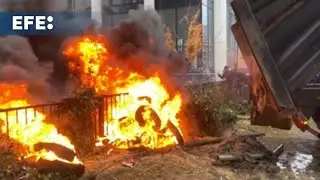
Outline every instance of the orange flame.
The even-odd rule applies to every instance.
[[[28,147],[28,154],[24,157],[35,157],[37,160],[41,158],[52,161],[55,160],[59,160],[67,163],[80,164],[81,162],[76,158],[71,162],[58,157],[54,152],[45,150],[36,151],[33,146],[38,143],[43,142],[52,143],[56,143],[61,145],[74,151],[75,153],[74,147],[68,138],[58,133],[57,129],[54,125],[45,123],[45,115],[41,113],[30,108],[31,109],[25,109],[10,111],[0,111],[0,120],[2,124],[1,129],[3,133],[8,133],[9,137],[15,140]],[[2,83],[0,86],[0,93],[2,96],[0,99],[0,110],[3,109],[17,108],[31,106],[28,102],[27,90],[27,86],[24,84],[8,84]]]
[[[180,92],[169,92],[163,84],[162,79],[159,74],[155,72],[153,76],[147,78],[138,72],[126,71],[122,68],[120,60],[111,58],[113,54],[108,51],[106,40],[98,36],[84,36],[75,39],[66,46],[64,53],[69,59],[69,68],[74,72],[78,73],[80,77],[83,86],[87,88],[94,88],[98,94],[117,93],[129,93],[128,97],[125,102],[118,102],[119,106],[118,109],[112,111],[112,113],[106,112],[108,115],[105,119],[105,138],[100,137],[100,140],[106,140],[116,148],[125,149],[134,147],[161,148],[166,147],[169,145],[177,144],[177,140],[175,136],[167,126],[169,120],[180,130],[180,120],[177,116],[181,109],[182,103],[182,98]],[[136,113],[140,106],[146,106],[150,108],[143,110],[141,119],[136,119]],[[138,123],[143,119],[145,123]],[[97,145],[101,145],[100,141]]]

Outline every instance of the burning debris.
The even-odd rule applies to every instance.
[[[116,102],[119,106],[115,112],[105,112],[105,122],[104,133],[105,137],[99,137],[100,142],[96,145],[101,145],[104,143],[111,145],[115,148],[124,149],[142,147],[154,149],[161,148],[177,144],[184,144],[182,123],[185,118],[182,113],[184,94],[176,81],[170,75],[177,70],[183,68],[178,61],[172,58],[176,56],[171,53],[165,42],[163,26],[158,15],[152,11],[131,11],[129,21],[126,21],[111,29],[104,34],[92,33],[70,39],[65,44],[63,53],[68,59],[68,66],[71,72],[80,80],[82,88],[89,89],[94,89],[97,95],[128,93],[128,97],[125,102]],[[140,22],[146,22],[151,25],[147,27]]]
[[[58,133],[58,131],[54,125],[45,123],[46,115],[37,110],[24,109],[13,111],[0,111],[0,119],[2,123],[2,127],[1,129],[2,133],[6,134],[11,138],[22,144],[25,148],[25,152],[21,154],[21,160],[26,160],[30,164],[37,164],[38,169],[44,168],[39,164],[54,164],[58,163],[72,166],[79,166],[83,168],[82,164],[75,154],[74,146],[73,145],[68,138]],[[23,84],[5,84],[0,84],[0,89],[2,96],[0,100],[0,109],[5,109],[22,107],[26,107],[30,106],[28,99],[27,85]]]
[[[182,95],[180,91],[171,87],[172,92],[169,91],[170,86],[168,82],[163,83],[170,80],[168,76],[163,71],[161,66],[152,66],[147,69],[139,69],[135,63],[143,65],[146,61],[144,56],[128,57],[121,57],[114,55],[112,51],[107,48],[108,42],[107,37],[91,35],[80,37],[69,43],[64,51],[65,55],[71,57],[69,63],[70,69],[77,73],[80,77],[82,84],[85,88],[94,88],[98,94],[103,95],[103,94],[120,93],[128,92],[129,96],[128,100],[122,104],[117,113],[109,114],[112,117],[106,117],[106,137],[100,139],[105,139],[116,148],[124,149],[144,146],[151,149],[166,147],[173,144],[179,144],[175,134],[182,134],[180,127],[180,120],[177,116],[181,110],[182,104]],[[172,132],[173,127],[179,128],[176,132]],[[170,129],[169,124],[173,124]]]
[[[171,73],[183,70],[185,63],[182,57],[173,52],[166,46],[164,30],[156,31],[159,27],[163,27],[158,15],[154,11],[140,12],[130,12],[131,19],[109,30],[105,34],[89,33],[69,39],[65,43],[62,50],[68,69],[73,75],[74,80],[78,79],[83,89],[93,89],[97,96],[111,94],[128,93],[128,98],[124,101],[118,102],[119,106],[116,111],[104,111],[104,137],[98,137],[97,147],[106,143],[114,149],[146,148],[151,149],[165,148],[179,144],[185,144],[185,135],[184,123],[186,119],[183,113],[185,95],[180,85],[172,78]],[[1,61],[0,70],[0,92],[4,95],[0,99],[0,116],[2,132],[23,145],[26,151],[21,154],[21,160],[26,160],[29,164],[43,172],[52,170],[57,171],[62,167],[80,174],[85,170],[82,163],[78,158],[74,147],[69,138],[59,133],[56,126],[46,122],[47,113],[38,109],[27,108],[36,103],[49,100],[52,84],[48,80],[55,69],[50,66],[43,65],[33,51],[34,46],[31,46],[26,38],[13,36],[1,38],[5,42],[12,42],[12,47],[4,44],[0,47],[0,53],[4,54],[5,61]],[[147,28],[141,23],[142,16],[148,22],[151,26]],[[28,62],[24,61],[26,57],[30,57]],[[6,111],[12,108],[16,111]],[[148,14],[151,16],[145,16],[144,12]],[[16,47],[19,51],[14,51]]]
[[[23,148],[20,152],[20,161],[23,161],[29,165],[36,164],[36,168],[41,171],[46,164],[72,166],[68,170],[79,169],[78,172],[84,172],[84,167],[76,155],[74,146],[67,137],[59,133],[57,128],[52,124],[46,122],[47,114],[38,109],[26,108],[37,103],[46,102],[53,100],[57,101],[61,98],[61,94],[57,93],[57,89],[48,81],[54,69],[51,62],[41,62],[34,52],[34,48],[29,42],[28,38],[19,36],[6,36],[0,38],[0,52],[1,56],[0,67],[0,92],[2,96],[0,99],[0,115],[1,133],[8,135],[12,139],[21,144]],[[59,169],[51,169],[52,173]]]
[[[36,55],[35,55],[31,46],[26,38],[18,36],[7,36],[5,37],[0,37],[0,53],[1,57],[0,68],[0,82],[14,83],[15,82],[22,82],[28,85],[27,89],[28,93],[28,96],[32,95],[34,99],[38,98],[39,101],[44,100],[44,99],[38,97],[48,97],[47,101],[50,97],[50,84],[46,81],[52,72],[52,66],[49,64],[41,64],[38,59]]]

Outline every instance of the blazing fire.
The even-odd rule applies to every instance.
[[[81,164],[81,162],[75,157],[73,161],[68,161],[57,156],[54,152],[43,149],[39,150],[40,151],[35,150],[34,146],[39,143],[55,143],[63,146],[71,150],[75,151],[73,146],[68,138],[58,133],[57,129],[54,125],[45,123],[45,115],[31,108],[25,109],[10,111],[0,112],[1,127],[2,133],[8,133],[9,137],[19,142],[24,146],[28,147],[28,153],[23,157],[26,158],[31,157],[37,159],[35,160],[43,159],[51,161],[58,160],[66,163],[75,164]],[[27,86],[24,84],[8,84],[2,83],[0,86],[0,93],[3,97],[0,97],[0,109],[8,109],[13,108],[26,107],[30,106],[28,99]]]
[[[163,83],[163,79],[159,72],[155,71],[152,76],[145,77],[140,73],[136,71],[132,71],[128,68],[125,69],[126,65],[114,57],[112,52],[108,51],[108,44],[106,39],[101,36],[84,36],[71,41],[65,48],[64,53],[69,59],[69,68],[80,76],[83,87],[88,88],[94,88],[98,95],[117,93],[129,93],[128,98],[124,101],[118,102],[119,106],[110,113],[106,111],[105,124],[105,137],[99,137],[100,141],[105,140],[116,148],[123,149],[142,146],[153,149],[166,147],[170,145],[177,144],[177,138],[175,134],[168,124],[173,124],[181,135],[180,120],[177,116],[181,110],[182,104],[182,97],[180,92],[169,92]]]

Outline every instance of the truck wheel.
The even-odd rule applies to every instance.
[[[320,129],[320,108],[318,108],[314,115],[312,117],[314,121],[317,125],[318,129]]]

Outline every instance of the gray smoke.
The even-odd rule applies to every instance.
[[[172,52],[170,48],[168,48],[166,42],[164,25],[161,20],[161,18],[157,12],[153,10],[131,10],[128,15],[128,19],[120,23],[109,31],[110,48],[112,53],[115,54],[116,58],[121,60],[130,66],[135,68],[139,65],[136,64],[142,64],[144,69],[147,69],[151,66],[156,65],[160,65],[166,68],[170,74],[179,73],[183,72],[186,68],[186,62],[181,54],[176,52]]]
[[[39,97],[43,95],[48,95],[49,90],[51,89],[49,83],[46,81],[52,72],[52,64],[49,63],[43,64],[40,63],[38,58],[35,55],[31,46],[26,38],[19,36],[8,36],[0,38],[0,82],[11,83],[27,83],[30,93]]]
[[[69,1],[65,0],[0,0],[0,11],[9,12],[38,12],[57,11],[61,11],[65,10],[67,2]]]
[[[128,20],[136,23],[141,27],[146,30],[148,34],[152,39],[151,39],[155,53],[160,56],[167,56],[170,52],[169,53],[168,48],[166,45],[165,32],[164,28],[164,24],[163,24],[160,16],[156,11],[152,10],[144,10],[146,11],[138,10],[130,10],[128,16],[129,14],[129,16]]]
[[[43,36],[39,37],[35,36],[31,37],[8,36],[0,38],[0,82],[8,81],[10,82],[25,81],[29,86],[30,94],[39,97],[47,97],[41,101],[53,100],[57,100],[61,95],[69,92],[65,87],[69,85],[68,78],[69,74],[65,58],[59,55],[61,46],[67,37]],[[145,65],[143,71],[147,70],[146,75],[153,70],[148,68],[159,64],[163,65],[167,71],[176,73],[184,67],[185,62],[182,56],[174,52],[170,52],[166,45],[165,33],[163,24],[160,17],[156,11],[150,10],[145,11],[137,10],[133,10],[129,12],[128,19],[117,26],[108,31],[110,41],[112,50],[119,59],[131,68],[141,68],[136,65]],[[58,11],[65,11],[67,0],[0,0],[0,11],[15,12],[35,12]],[[94,23],[90,17],[79,14],[75,16],[67,16],[62,20],[64,21],[60,26],[61,30],[67,32],[75,31],[79,32],[84,31]]]
[[[8,82],[12,83],[17,82],[27,83],[29,88],[29,93],[34,97],[38,97],[37,100],[46,101],[58,100],[68,92],[67,86],[68,74],[65,60],[59,54],[62,43],[66,37],[60,36],[30,36],[26,37],[18,36],[6,36],[4,37],[0,37],[0,82]],[[67,6],[67,0],[0,0],[0,12],[42,12],[65,11]],[[78,33],[83,31],[93,23],[91,18],[83,15],[69,16],[61,16],[59,27],[62,32],[71,32],[73,31]]]

